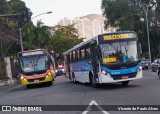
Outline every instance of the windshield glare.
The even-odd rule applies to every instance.
[[[21,67],[24,72],[30,72],[35,71],[44,70],[48,69],[49,65],[48,66],[48,61],[47,56],[32,56],[34,57],[30,57],[22,58],[20,59],[20,63]]]
[[[100,45],[102,56],[102,60],[104,64],[109,63],[122,63],[131,62],[138,61],[139,59],[139,57],[137,51],[137,45],[136,41],[127,41],[125,42],[115,42],[111,43],[103,44]]]

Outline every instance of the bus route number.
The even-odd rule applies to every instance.
[[[109,58],[103,58],[103,62],[108,63],[112,62],[116,62],[117,61],[116,57],[113,57]]]

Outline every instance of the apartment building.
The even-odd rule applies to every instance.
[[[65,18],[61,20],[59,20],[58,24],[62,26],[67,26],[73,24],[74,24],[74,26],[77,30],[78,28],[79,38],[85,38],[85,40],[87,40],[91,38],[97,36],[95,35],[102,34],[108,32],[113,32],[117,30],[114,28],[108,27],[110,28],[104,29],[104,22],[105,18],[101,15],[97,14],[91,14],[86,16],[80,17],[78,17],[72,20],[67,18]]]

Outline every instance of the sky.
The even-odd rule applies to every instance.
[[[103,0],[20,0],[25,2],[27,7],[31,9],[32,13],[33,13],[32,18],[37,15],[43,13],[50,11],[52,11],[52,14],[45,14],[37,17],[32,20],[34,23],[35,25],[37,21],[40,20],[46,25],[49,26],[53,26],[57,24],[59,20],[64,19],[66,17],[68,17],[70,19],[75,19],[73,18],[84,16],[90,14],[102,14],[101,7],[101,1]]]

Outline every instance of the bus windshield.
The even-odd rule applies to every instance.
[[[41,56],[36,56],[24,57],[20,58],[20,65],[23,72],[31,72],[36,71],[45,70],[49,68],[48,61],[48,60],[47,56],[43,56],[45,55]]]
[[[140,58],[137,52],[137,42],[135,41],[124,41],[120,42],[111,42],[104,44],[100,44],[101,51],[102,55],[102,60],[104,64],[113,63],[121,63],[134,62],[139,60]]]

